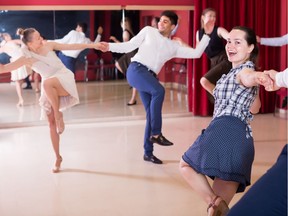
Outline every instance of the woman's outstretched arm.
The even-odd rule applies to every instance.
[[[20,58],[13,62],[6,64],[0,64],[0,73],[4,73],[11,72],[11,71],[16,69],[20,67],[25,65],[31,67],[31,66],[33,62],[32,63],[32,58],[20,57]]]

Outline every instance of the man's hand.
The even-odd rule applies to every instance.
[[[280,89],[280,87],[276,85],[276,74],[279,73],[275,70],[265,70],[264,73],[265,75],[269,76],[269,77],[272,81],[271,85],[264,86],[266,91],[275,91],[279,89]]]
[[[109,43],[105,42],[102,42],[98,43],[99,45],[98,49],[102,51],[102,52],[106,52],[109,51]]]

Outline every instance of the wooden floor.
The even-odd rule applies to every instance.
[[[206,216],[206,205],[181,177],[178,170],[179,160],[186,149],[191,145],[202,129],[209,124],[211,117],[196,117],[187,112],[187,105],[186,96],[183,92],[173,91],[167,88],[163,111],[163,132],[166,137],[175,143],[172,147],[155,146],[155,155],[164,161],[164,165],[157,165],[143,161],[143,135],[145,124],[145,113],[139,97],[135,106],[127,106],[131,91],[126,81],[77,83],[81,103],[65,112],[66,129],[61,138],[61,149],[63,158],[62,171],[55,175],[51,171],[54,160],[47,123],[39,120],[40,112],[38,101],[39,95],[32,90],[24,90],[25,105],[20,108],[16,107],[17,100],[15,86],[8,83],[0,84],[0,156],[1,160],[0,167],[1,172],[0,183],[0,216],[192,216]],[[287,142],[287,120],[270,114],[256,115],[252,125],[254,136],[256,153],[252,173],[252,184],[256,181],[275,161],[282,148]],[[235,196],[230,206],[233,206],[244,193]]]

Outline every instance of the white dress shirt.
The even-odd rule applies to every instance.
[[[83,32],[79,32],[75,30],[71,30],[70,32],[61,39],[59,39],[53,40],[56,42],[66,44],[83,43],[92,43],[92,41],[88,38],[87,38]],[[60,52],[69,57],[77,58],[80,53],[83,50],[64,50]],[[102,35],[98,34],[94,42],[94,43],[102,41],[101,40],[101,36]]]
[[[135,36],[129,41],[121,43],[109,43],[109,50],[112,52],[123,53],[127,53],[134,50],[138,47],[138,52],[131,58],[131,62],[138,62],[142,64],[157,74],[159,73],[165,62],[173,58],[200,58],[208,44],[210,40],[210,36],[204,35],[202,39],[198,45],[195,49],[190,47],[182,46],[176,41],[174,41],[160,34],[159,30],[150,26],[146,26]]]
[[[276,74],[276,85],[280,87],[284,87],[288,88],[288,68],[287,68],[282,72],[280,72]]]
[[[282,46],[288,44],[288,34],[286,34],[281,37],[265,38],[260,38],[260,43],[261,45],[272,46]]]

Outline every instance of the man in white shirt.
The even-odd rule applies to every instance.
[[[87,30],[87,25],[86,23],[78,22],[75,30],[72,30],[66,35],[61,39],[57,39],[53,41],[61,43],[71,44],[76,43],[92,43],[92,41],[88,38],[87,38],[85,34]],[[74,73],[75,73],[75,68],[76,60],[78,56],[82,50],[64,50],[60,52],[59,52],[58,56],[66,67]],[[94,42],[95,43],[100,42],[101,40],[101,35],[103,32],[103,28],[99,27],[97,31],[97,36]]]
[[[170,37],[178,22],[178,17],[173,11],[163,11],[158,24],[158,29],[148,26],[144,27],[141,31],[128,42],[118,43],[108,43],[102,42],[102,44],[106,46],[106,49],[101,51],[108,51],[122,53],[128,53],[138,48],[138,52],[131,58],[131,62],[128,68],[126,76],[130,85],[138,90],[140,96],[146,112],[146,125],[144,137],[144,160],[157,164],[162,164],[162,161],[153,155],[153,142],[163,146],[174,145],[162,135],[162,107],[165,94],[165,90],[156,77],[160,71],[165,62],[175,57],[180,58],[200,58],[209,42],[209,36],[205,35],[199,44],[196,49],[191,48],[186,46],[182,46],[179,42],[171,40]]]

